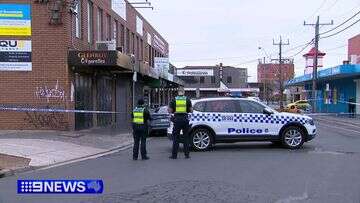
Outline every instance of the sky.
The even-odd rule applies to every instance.
[[[179,68],[190,65],[215,65],[221,63],[232,66],[248,69],[249,82],[257,82],[257,59],[266,57],[267,61],[271,58],[278,58],[278,46],[273,46],[273,40],[278,43],[280,36],[286,43],[288,39],[290,44],[283,47],[285,57],[290,57],[294,58],[296,76],[302,75],[305,67],[305,61],[302,55],[308,52],[311,46],[300,52],[304,46],[298,46],[308,43],[314,36],[314,26],[304,26],[304,20],[308,23],[315,23],[319,14],[321,23],[329,23],[334,19],[334,26],[321,26],[320,33],[329,30],[352,16],[360,10],[360,0],[274,0],[270,1],[264,0],[149,0],[155,9],[138,9],[143,15],[159,32],[168,42],[170,46],[170,62]],[[335,36],[319,40],[319,50],[328,54],[324,57],[324,67],[331,67],[342,64],[343,60],[347,60],[347,45],[348,39],[360,33],[360,22],[345,31]],[[360,14],[351,21],[328,35],[333,33],[360,19]],[[140,0],[133,0],[129,2],[135,2]]]

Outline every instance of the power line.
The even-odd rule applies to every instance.
[[[353,23],[352,24],[337,32],[327,36],[322,37],[319,39],[325,39],[336,35],[339,34],[344,31],[348,29],[353,26],[359,22],[360,22],[360,19],[359,19]]]
[[[313,40],[311,40],[311,41],[304,44],[301,44],[292,48],[285,51],[282,53],[287,53],[302,47],[305,46],[307,47],[310,42],[311,44]],[[304,50],[300,51],[301,52]]]
[[[334,7],[339,1],[340,0],[335,0],[335,2],[325,11],[328,11]]]
[[[342,45],[328,49],[325,51],[330,51],[339,49],[347,46],[347,44],[344,44]]]
[[[311,41],[306,44],[305,45],[300,51],[295,54],[290,56],[290,58],[293,58],[298,55],[302,53],[306,48],[312,44],[313,44],[314,40],[313,38]]]
[[[259,60],[258,57],[257,59],[249,60],[250,61],[245,61],[239,64],[233,65],[235,66],[239,66],[251,63],[256,62],[260,61]]]
[[[245,58],[248,56],[236,56],[232,57],[220,57],[208,58],[196,59],[180,60],[176,60],[173,62],[188,62],[207,61],[218,60],[229,59],[236,59]]]
[[[332,16],[335,18],[343,17],[348,15],[348,14],[353,12],[353,11],[358,9],[360,6],[360,4],[356,4],[358,5],[352,7],[351,9],[341,13],[340,15]]]
[[[323,0],[323,1],[318,8],[314,11],[312,15],[307,18],[312,18],[325,4],[327,1],[328,0]]]
[[[319,34],[322,35],[330,32],[334,30],[335,30],[348,22],[358,15],[360,14],[360,9],[359,11],[349,18],[342,23],[331,29],[322,33]]]

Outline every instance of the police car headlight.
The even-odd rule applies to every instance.
[[[314,123],[313,119],[309,119],[305,122],[310,125],[314,125]]]

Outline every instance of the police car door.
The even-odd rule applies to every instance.
[[[271,115],[267,115],[263,113],[263,111],[265,107],[262,105],[254,101],[248,100],[242,99],[244,100],[238,100],[240,107],[240,109],[241,113],[236,118],[237,121],[241,123],[242,128],[235,132],[235,133],[252,136],[252,135],[257,136],[262,136],[260,135],[267,136],[273,134],[272,130],[273,131],[271,123]]]
[[[237,108],[237,103],[233,100],[224,100],[218,99],[220,100],[215,100],[207,101],[206,104],[206,116],[208,124],[213,128],[215,132],[217,137],[224,136],[228,135],[228,129],[234,126],[234,115],[237,111],[238,107]]]

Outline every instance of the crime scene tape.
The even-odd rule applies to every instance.
[[[336,115],[334,116],[349,115],[354,115],[354,113],[305,113],[301,115],[312,116],[332,116]]]
[[[88,113],[107,114],[123,114],[127,112],[122,112],[106,111],[102,111],[84,110],[75,110],[59,109],[41,108],[31,108],[13,107],[1,107],[0,105],[0,111],[11,111],[30,112],[49,112],[68,113]]]

